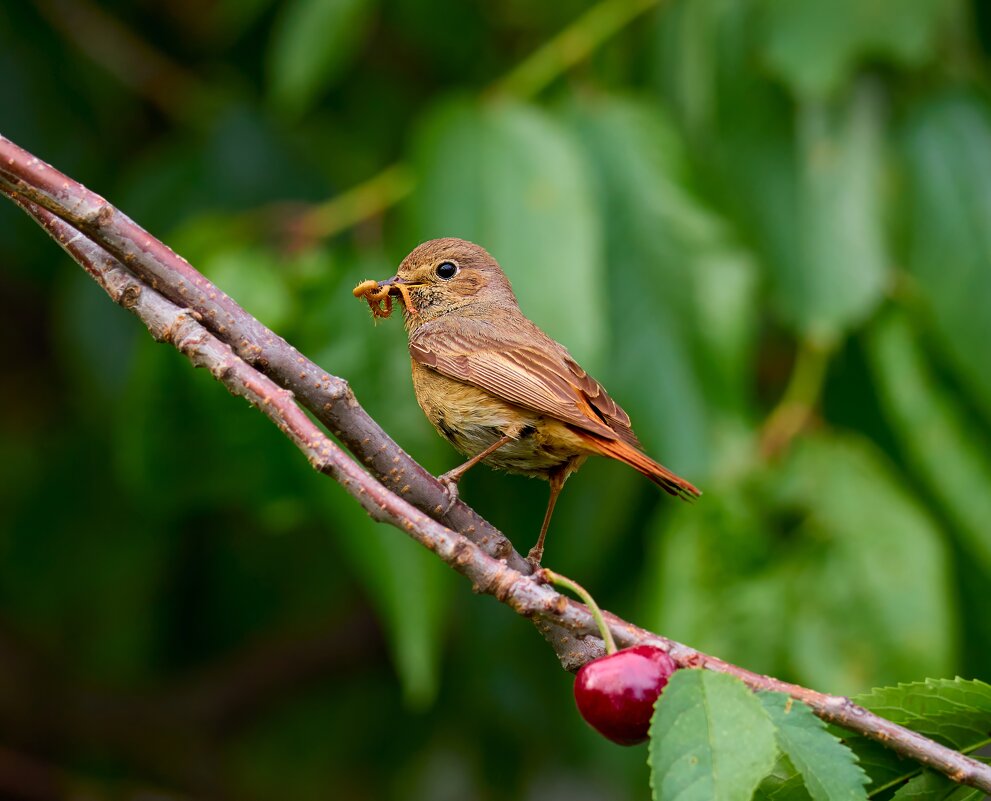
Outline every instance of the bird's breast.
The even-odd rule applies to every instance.
[[[430,422],[455,448],[468,457],[474,456],[505,435],[514,436],[514,441],[503,446],[483,461],[494,468],[543,478],[575,457],[589,452],[584,442],[563,423],[540,413],[510,403],[482,389],[445,376],[430,368],[412,361],[413,385],[417,400]]]

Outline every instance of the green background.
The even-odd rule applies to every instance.
[[[459,458],[429,427],[413,399],[400,321],[375,324],[349,291],[360,279],[389,277],[404,254],[423,239],[452,234],[480,242],[502,262],[527,313],[570,350],[628,411],[647,451],[706,491],[699,503],[680,506],[626,467],[593,459],[565,488],[550,534],[544,563],[584,583],[606,607],[638,623],[755,670],[839,694],[930,676],[991,677],[991,196],[990,15],[981,0],[627,0],[487,3],[458,0],[185,0],[171,4],[42,0],[0,5],[0,132],[110,199],[326,369],[349,380],[360,401],[413,456],[438,473]],[[169,348],[157,345],[10,203],[0,206],[0,789],[36,787],[38,797],[135,798],[150,788],[166,797],[253,799],[640,799],[648,796],[645,748],[619,749],[584,727],[571,701],[571,682],[534,629],[390,528],[374,525],[344,492],[319,476],[270,424]],[[527,551],[546,503],[546,484],[478,469],[463,480],[462,495]],[[365,190],[306,218],[307,210],[361,184]]]

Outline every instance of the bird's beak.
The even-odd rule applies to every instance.
[[[410,282],[404,280],[397,275],[393,277],[377,282],[376,286],[380,289],[389,288],[389,294],[395,296],[399,296],[404,294],[401,288],[410,289],[422,286],[422,283]]]
[[[379,289],[385,288],[389,288],[390,294],[395,295],[401,294],[400,286],[407,288],[413,288],[423,285],[418,283],[407,282],[396,275],[392,277],[376,283]]]
[[[423,285],[420,283],[406,282],[397,275],[385,280],[377,282],[376,286],[379,290],[383,289],[387,289],[389,295],[400,298],[406,311],[416,315],[416,310],[410,297],[408,290]]]

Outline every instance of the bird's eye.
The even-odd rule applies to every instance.
[[[449,261],[444,261],[437,265],[435,272],[438,277],[443,280],[449,280],[455,276],[458,271],[457,265]]]

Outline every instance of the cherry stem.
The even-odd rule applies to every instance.
[[[607,654],[613,654],[618,650],[612,634],[605,620],[601,609],[588,591],[575,581],[544,567],[540,572],[540,578],[559,587],[567,589],[576,595],[586,604],[598,627],[601,637],[604,642]]]

